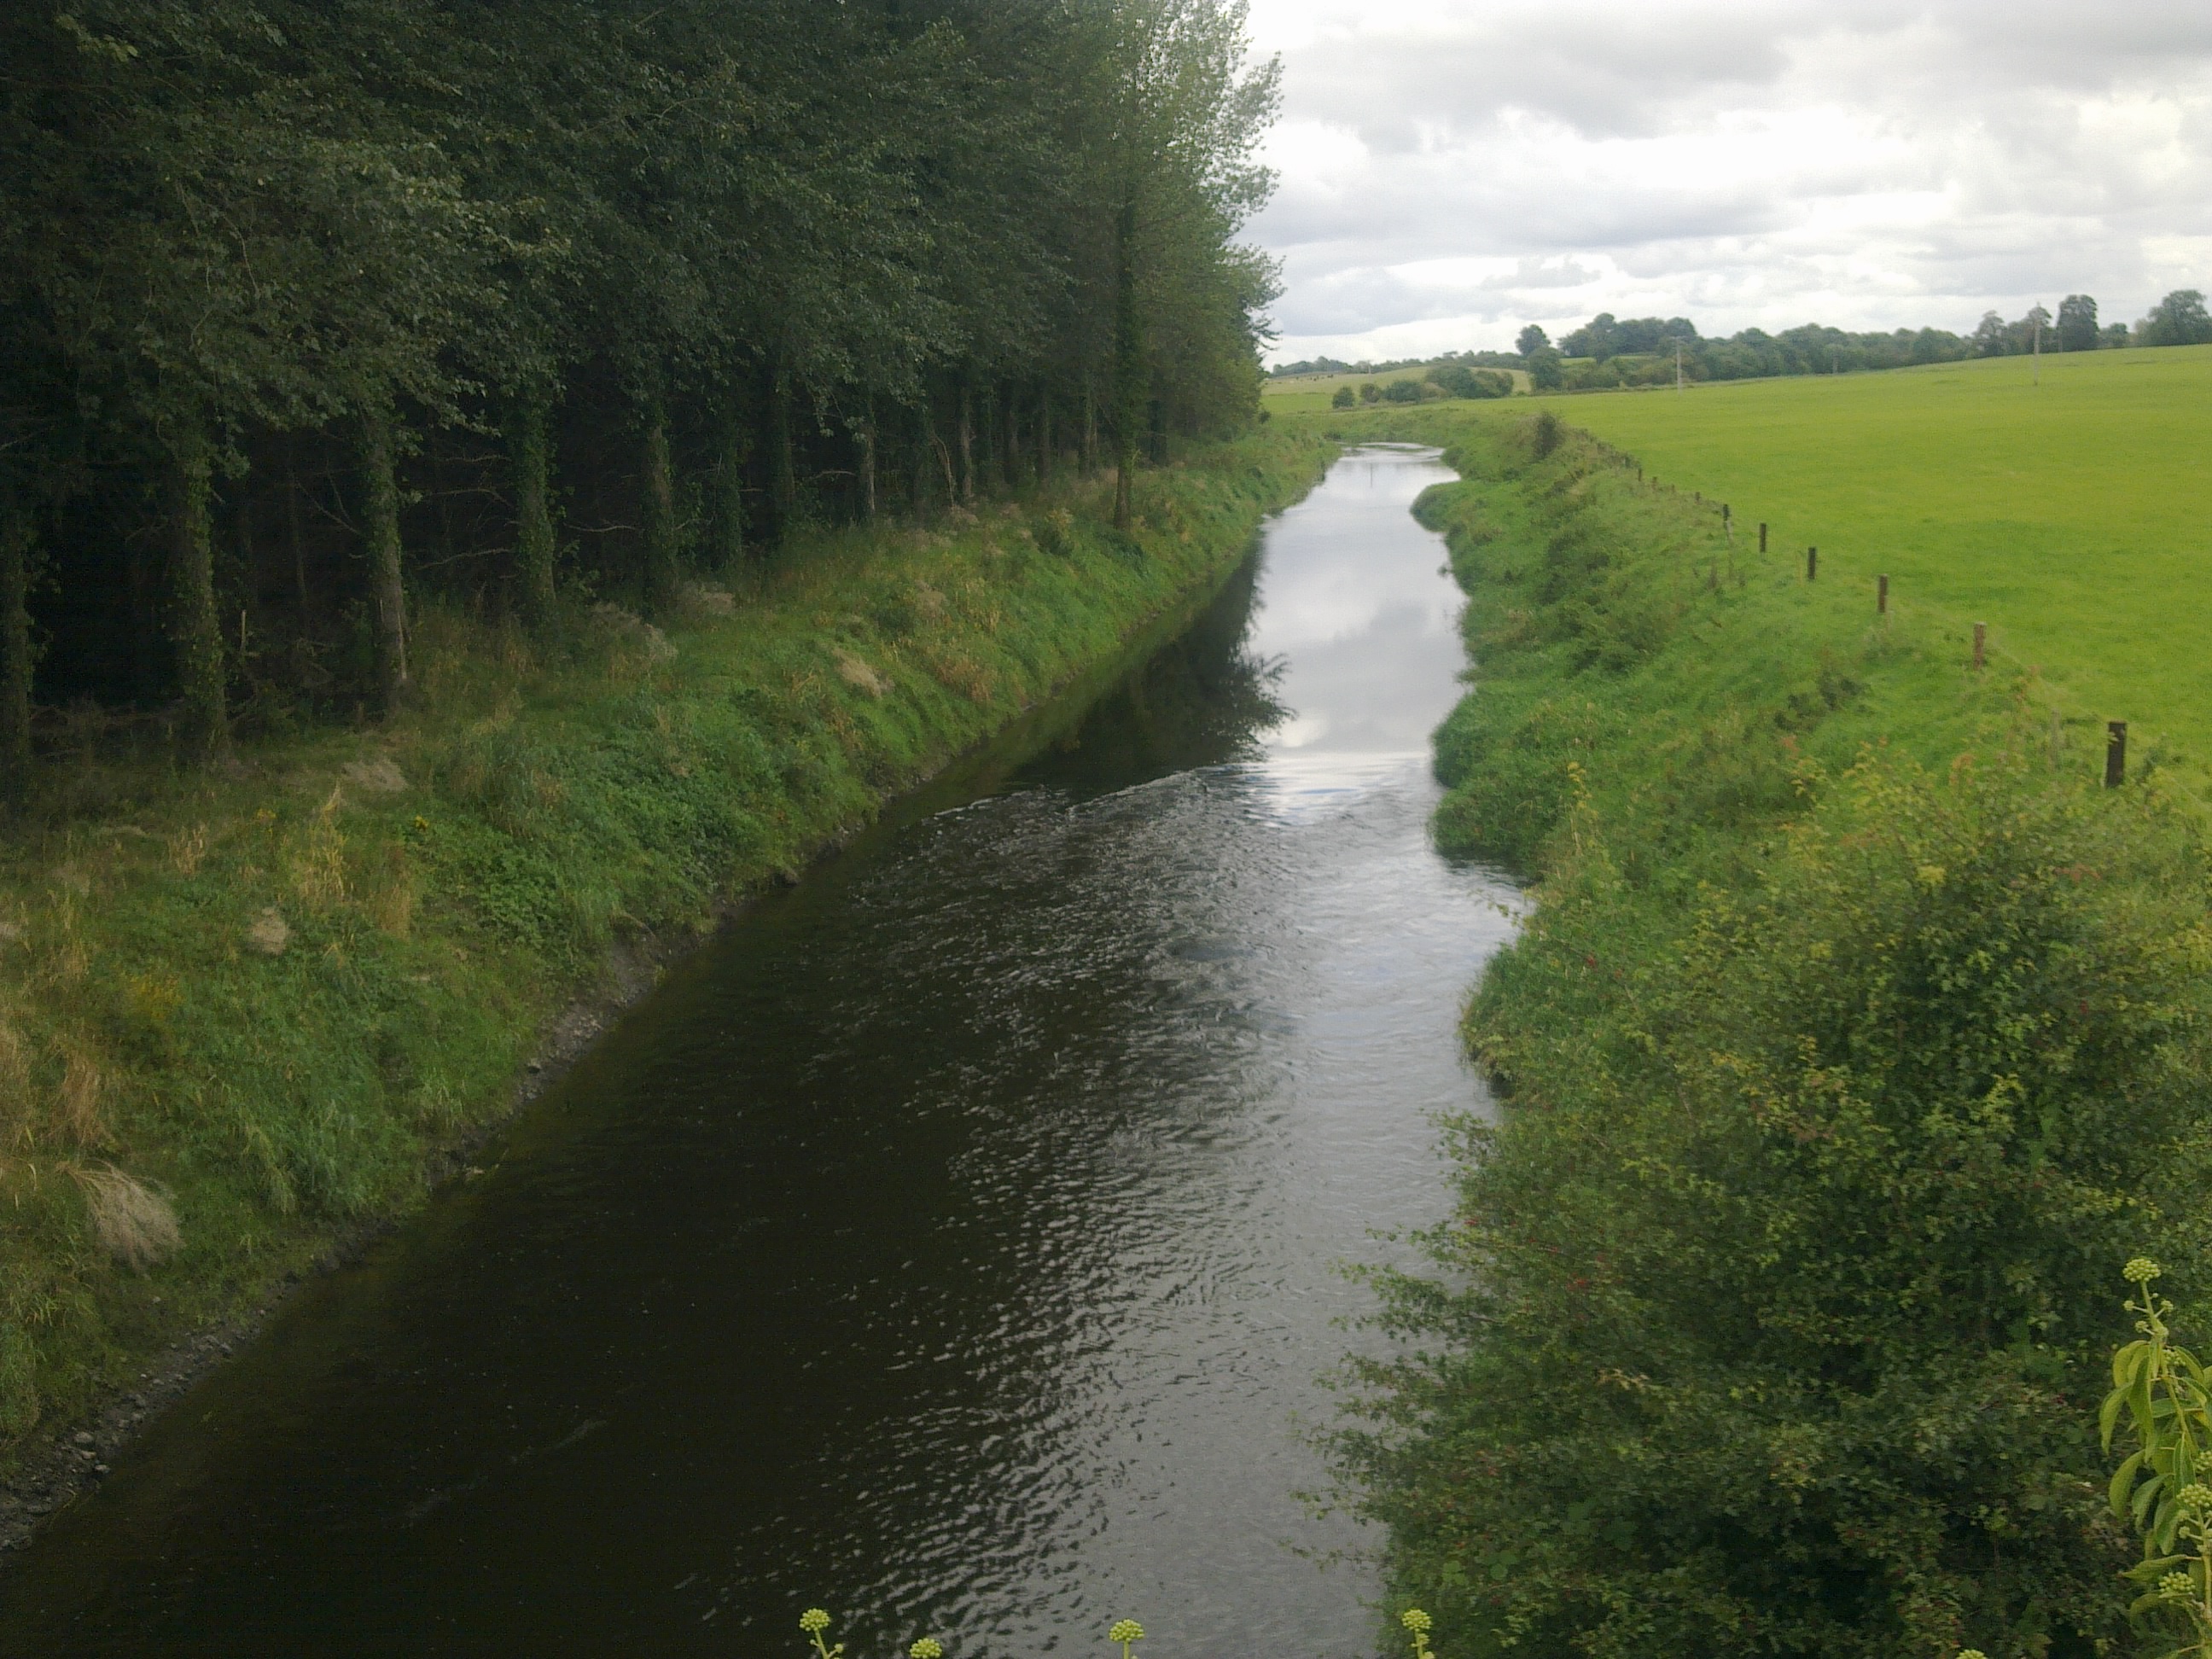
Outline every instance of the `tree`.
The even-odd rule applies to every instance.
[[[2058,349],[2069,352],[2095,350],[2100,344],[2097,301],[2090,295],[2076,294],[2065,296],[2058,308],[2054,333]]]
[[[1977,356],[1993,356],[2008,355],[2012,347],[2011,332],[1998,313],[1993,310],[1984,313],[1971,337]]]
[[[1338,386],[1331,399],[1331,408],[1343,410],[1353,408],[1358,400],[1352,387],[1349,384]]]
[[[2203,293],[2195,289],[2183,289],[2169,293],[2138,326],[2137,333],[2141,344],[2156,346],[2185,345],[2212,342],[2212,314],[2208,314]]]
[[[1523,358],[1533,357],[1537,351],[1550,346],[1549,336],[1540,326],[1530,323],[1522,328],[1516,337],[1516,349]]]
[[[1532,388],[1537,391],[1557,390],[1564,384],[1564,370],[1560,353],[1558,349],[1545,344],[1527,355]]]

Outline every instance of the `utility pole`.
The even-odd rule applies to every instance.
[[[2042,308],[2039,303],[2031,311],[2033,365],[2033,384],[2039,388],[2040,330],[2042,317]]]
[[[1676,389],[1679,392],[1683,389],[1682,342],[1678,336],[1674,341],[1676,363]]]

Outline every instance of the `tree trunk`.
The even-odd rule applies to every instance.
[[[292,559],[300,634],[304,637],[307,630],[310,611],[310,592],[307,573],[300,503],[300,485],[296,457],[297,435],[288,433],[285,437],[285,496],[289,550]]]
[[[744,465],[750,448],[749,434],[740,412],[733,406],[724,413],[719,434],[719,453],[716,465],[714,561],[715,569],[726,580],[736,580],[743,572],[745,556],[744,501]]]
[[[1091,374],[1086,368],[1083,385],[1079,466],[1082,476],[1086,478],[1093,476],[1097,469],[1097,412]]]
[[[645,596],[646,608],[656,613],[666,612],[675,605],[681,584],[672,471],[665,407],[657,397],[648,400],[645,407],[641,466]]]
[[[973,422],[976,454],[972,473],[975,480],[975,493],[978,497],[989,495],[991,482],[1000,475],[1000,466],[998,452],[1000,408],[996,387],[986,386],[980,393],[981,416]]]
[[[226,752],[228,742],[222,642],[214,588],[210,495],[211,458],[204,431],[192,424],[183,428],[169,445],[168,488],[171,540],[169,583],[169,629],[191,742],[207,754]]]
[[[1140,432],[1146,403],[1142,333],[1136,286],[1135,258],[1136,209],[1133,198],[1124,202],[1117,221],[1114,354],[1113,420],[1117,465],[1114,520],[1116,529],[1129,530],[1133,517],[1133,493]]]
[[[1006,481],[1009,487],[1018,489],[1022,483],[1022,451],[1018,421],[1019,392],[1011,386],[1006,392],[1004,403],[1005,465]]]
[[[936,456],[932,453],[940,448],[935,439],[927,392],[915,408],[911,510],[918,521],[927,524],[930,520],[932,502],[932,464]]]
[[[771,392],[772,485],[778,538],[787,541],[793,532],[798,514],[798,498],[792,428],[792,388],[788,374],[779,369],[774,378]]]
[[[958,468],[958,499],[963,505],[972,507],[975,499],[973,445],[972,396],[970,388],[963,379],[959,393],[956,428]]]
[[[861,515],[864,523],[873,524],[878,514],[876,434],[872,397],[865,401],[861,419],[855,431],[860,477]]]
[[[11,480],[0,475],[0,803],[20,807],[28,796],[31,779],[30,706],[33,662],[27,602],[29,580],[31,527]]]
[[[380,400],[373,401],[361,412],[360,458],[365,490],[367,545],[375,631],[375,654],[379,695],[387,714],[401,706],[412,686],[408,661],[406,612],[393,426],[390,408]]]
[[[516,523],[515,566],[520,607],[527,626],[542,637],[551,635],[557,625],[556,571],[557,538],[551,510],[551,452],[550,399],[542,389],[531,388],[520,397],[510,413],[507,433],[515,501]]]
[[[1040,388],[1036,410],[1037,453],[1037,477],[1041,483],[1049,482],[1055,458],[1053,447],[1052,405],[1049,392]]]

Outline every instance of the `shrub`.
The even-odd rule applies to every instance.
[[[1337,388],[1331,399],[1331,407],[1339,410],[1352,409],[1357,402],[1357,396],[1350,385],[1342,385]]]
[[[1456,1218],[1427,1239],[1438,1273],[1385,1279],[1389,1322],[1426,1352],[1365,1368],[1373,1422],[1342,1443],[1371,1516],[1390,1527],[1392,1588],[1475,1635],[1460,1650],[1733,1656],[1943,1654],[1972,1639],[1995,1652],[2087,1654],[2125,1634],[2112,1580],[2132,1552],[2105,1505],[2097,1433],[2084,1410],[2116,1328],[2103,1286],[2114,1261],[2148,1246],[2188,1285],[2203,1284],[2208,1144],[2203,851],[2170,822],[2028,781],[2023,761],[1927,779],[1897,762],[1863,763],[1771,848],[1751,885],[1683,903],[1626,881],[1601,816],[1570,798],[1571,842],[1523,938],[1492,966],[1469,1015],[1476,1049],[1511,1090],[1498,1122],[1463,1121]]]

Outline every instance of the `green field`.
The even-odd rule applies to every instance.
[[[1803,378],[1545,400],[1564,419],[1620,447],[1665,482],[1728,501],[1755,545],[1756,523],[1768,520],[1778,550],[1820,547],[1820,583],[1859,594],[1870,614],[1876,576],[1888,574],[1899,615],[1964,639],[1973,621],[1986,621],[1998,660],[2039,667],[2057,702],[2076,719],[2128,719],[2135,753],[2154,752],[2201,793],[2212,792],[2212,348],[2175,348],[2045,357],[2038,386],[2027,358],[1995,359],[1874,374]],[[1526,419],[1528,404],[1498,410]]]
[[[1341,386],[1357,386],[1370,380],[1382,386],[1399,380],[1418,380],[1425,375],[1425,368],[1409,368],[1375,373],[1313,374],[1267,380],[1262,386],[1263,408],[1273,413],[1285,414],[1328,410],[1332,395]],[[1517,391],[1525,393],[1529,390],[1526,371],[1505,371],[1512,374]]]

